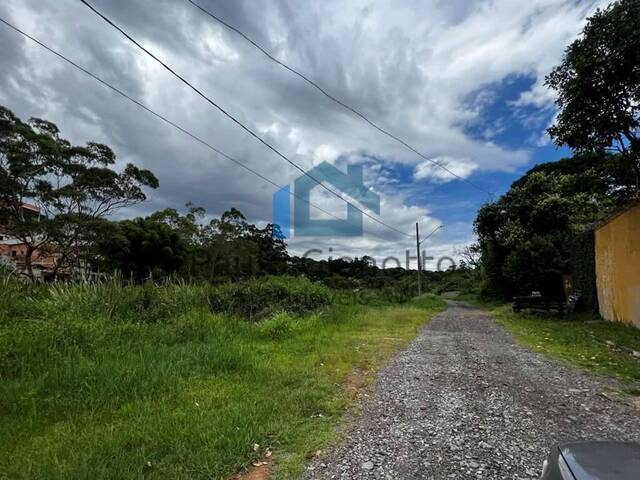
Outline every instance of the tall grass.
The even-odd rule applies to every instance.
[[[442,308],[441,302],[431,298],[421,299],[421,305],[377,308],[353,304],[328,305],[327,290],[292,278],[264,281],[277,284],[269,287],[256,282],[237,295],[268,291],[285,296],[286,309],[265,296],[259,298],[273,306],[274,313],[263,315],[261,322],[239,321],[234,302],[225,306],[233,315],[209,310],[213,289],[206,285],[158,285],[126,286],[118,279],[99,284],[28,285],[3,280],[0,331],[0,478],[95,479],[126,478],[226,478],[260,458],[268,447],[273,449],[281,478],[293,478],[301,469],[307,455],[326,445],[349,400],[340,386],[347,374],[356,366],[368,372],[414,335],[428,315]],[[223,286],[227,298],[237,301],[236,290]]]
[[[239,315],[250,320],[258,320],[280,311],[300,314],[328,306],[332,300],[331,290],[321,284],[312,282],[304,277],[279,276],[281,277],[264,277],[239,283],[226,284],[212,290],[209,299],[210,308],[215,312],[222,312],[233,315]]]

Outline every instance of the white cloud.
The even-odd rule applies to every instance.
[[[512,148],[468,136],[464,127],[481,119],[483,105],[492,99],[486,87],[515,74],[535,77],[535,85],[512,106],[546,108],[552,98],[542,85],[543,77],[560,59],[564,48],[578,33],[588,13],[608,0],[591,3],[562,0],[421,1],[313,0],[304,3],[275,0],[244,0],[221,2],[202,0],[204,5],[266,46],[272,51],[380,125],[401,136],[427,156],[445,161],[449,169],[464,177],[481,172],[512,172],[531,162],[530,147]],[[425,180],[441,184],[451,177],[340,108],[294,76],[270,62],[238,36],[213,22],[187,3],[164,0],[94,0],[98,6],[229,111],[305,169],[321,161],[366,162],[365,181],[383,195],[380,219],[411,234],[413,222],[435,210],[428,200],[418,205],[407,197],[406,188],[421,189]],[[275,188],[197,144],[117,96],[28,41],[1,26],[0,101],[22,117],[39,116],[55,121],[72,142],[98,141],[112,145],[122,162],[131,161],[156,171],[162,186],[137,213],[193,201],[215,215],[235,205],[253,222],[265,222],[271,219],[271,196]],[[299,172],[256,141],[132,46],[128,41],[75,0],[6,0],[0,4],[1,15],[60,51],[282,186]],[[349,251],[395,252],[403,243],[386,228],[366,218],[364,229],[372,234],[364,239],[311,239],[292,242],[293,250],[315,241]],[[464,236],[437,235],[444,242],[465,242],[472,232],[469,225]],[[402,184],[393,170],[399,165],[415,173]],[[486,128],[485,139],[493,139],[496,129]],[[470,107],[469,95],[478,97]],[[433,224],[447,219],[429,219]]]
[[[458,177],[465,178],[469,177],[479,166],[467,158],[437,157],[433,159],[434,162],[425,161],[417,165],[414,172],[414,178],[417,180],[428,180],[440,183],[451,181],[456,179],[452,173]],[[445,170],[434,163],[436,163],[447,169]]]

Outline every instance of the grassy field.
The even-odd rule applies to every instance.
[[[559,359],[579,368],[593,373],[615,377],[628,384],[628,393],[640,394],[640,356],[635,356],[633,352],[640,352],[640,330],[617,323],[602,321],[595,313],[576,313],[564,317],[559,315],[542,313],[514,313],[509,305],[484,303],[472,297],[462,297],[489,311],[498,322],[510,331],[520,343],[537,352]]]
[[[276,465],[275,478],[294,478],[302,471],[306,459],[334,439],[336,427],[353,397],[344,386],[350,372],[375,370],[412,337],[429,316],[445,307],[441,300],[429,296],[402,305],[373,307],[339,302],[315,311],[267,313],[261,321],[211,311],[208,286],[127,287],[90,285],[31,288],[4,282],[0,298],[0,478],[61,479],[161,478],[166,479],[228,478],[272,450]]]

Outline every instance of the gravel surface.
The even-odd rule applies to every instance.
[[[538,479],[542,463],[552,445],[560,441],[587,439],[640,440],[640,411],[615,400],[605,393],[617,385],[613,381],[580,373],[516,345],[509,334],[484,313],[459,302],[450,302],[449,309],[432,320],[411,345],[382,370],[369,396],[363,402],[362,411],[345,433],[344,442],[329,453],[313,460],[306,471],[305,479],[384,479],[397,480],[422,479]]]

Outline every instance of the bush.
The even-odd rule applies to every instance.
[[[392,305],[404,303],[411,299],[417,295],[417,287],[416,280],[411,278],[403,278],[405,279],[389,280],[382,284],[377,288],[366,288],[355,290],[346,296],[347,302],[354,301],[363,305],[379,306],[386,305]]]
[[[281,340],[290,336],[298,326],[298,318],[293,316],[289,313],[284,312],[280,312],[265,320],[259,323],[257,327],[260,335],[275,340]]]
[[[330,290],[321,284],[314,283],[304,277],[279,276],[281,277],[264,277],[239,283],[222,285],[214,289],[209,297],[209,304],[212,311],[238,315],[253,321],[259,320],[277,312],[286,312],[297,314],[308,312],[327,306],[331,303],[332,297]]]

